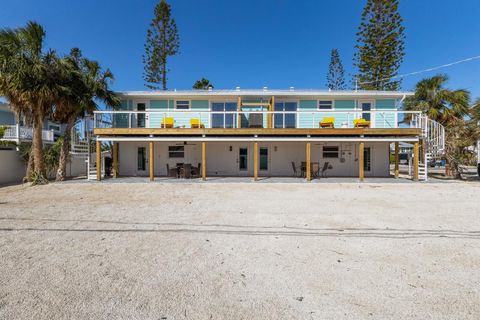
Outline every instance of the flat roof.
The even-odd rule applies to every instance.
[[[366,98],[370,97],[383,98],[400,98],[414,95],[414,92],[406,91],[391,91],[339,90],[296,89],[289,89],[285,90],[277,89],[244,89],[222,90],[212,89],[214,90],[175,90],[139,91],[129,91],[117,92],[118,95],[125,97],[226,97],[239,96],[264,97],[277,96],[292,97],[301,96],[305,97],[324,96],[334,97],[336,96],[358,98]]]

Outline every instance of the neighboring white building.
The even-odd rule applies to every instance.
[[[17,146],[23,142],[31,142],[33,135],[33,129],[25,125],[22,119],[18,119],[13,111],[10,109],[8,104],[0,103],[0,126],[6,129],[3,137],[0,141],[7,142],[11,142],[11,144],[4,144],[0,145],[0,185],[15,183],[21,183],[26,173],[26,166],[24,162],[20,157]],[[56,123],[46,119],[44,122],[44,128],[42,132],[43,143],[48,144],[54,143],[58,137],[64,134],[65,125]],[[86,174],[86,166],[85,159],[78,159],[72,158],[67,165],[67,176],[77,176]]]

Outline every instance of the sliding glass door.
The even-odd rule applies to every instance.
[[[282,112],[293,112],[297,111],[297,102],[276,102],[275,105],[275,111],[279,113],[275,113],[274,118],[274,128],[296,128],[296,113],[280,113]]]
[[[236,128],[236,123],[237,115],[232,113],[226,114],[224,112],[237,112],[237,103],[233,102],[214,102],[211,104],[212,118],[212,128]]]

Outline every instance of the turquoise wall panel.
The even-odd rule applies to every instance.
[[[197,109],[209,110],[209,101],[207,100],[192,100],[191,103],[191,108],[192,110]]]
[[[376,102],[376,106],[375,106],[377,110],[380,109],[388,109],[393,110],[391,109],[396,109],[396,100],[390,99],[377,99]]]
[[[349,109],[354,110],[355,108],[355,100],[335,100],[334,105],[335,109],[341,109],[339,110]]]
[[[169,105],[169,101],[167,100],[150,100],[150,110],[159,111],[168,111]],[[161,113],[151,113],[149,116],[149,127],[152,128],[160,128],[162,119],[165,116]]]
[[[316,128],[318,127],[322,117],[317,114],[314,114],[303,113],[299,114],[297,122],[298,122],[298,128],[312,128],[312,125],[315,129]],[[310,111],[315,112],[317,109],[317,101],[315,100],[301,100],[299,104],[299,111]]]

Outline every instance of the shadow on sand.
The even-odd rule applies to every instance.
[[[280,226],[282,227],[265,226],[222,224],[200,224],[178,223],[144,222],[136,222],[108,220],[64,219],[45,219],[0,217],[0,221],[25,222],[42,223],[42,227],[6,227],[0,226],[0,232],[28,231],[37,232],[87,232],[110,233],[185,233],[238,235],[259,236],[287,236],[310,237],[335,237],[382,238],[401,239],[426,238],[480,239],[480,231],[417,229],[366,228],[317,228]],[[45,222],[105,225],[101,227],[52,227],[44,227]]]

